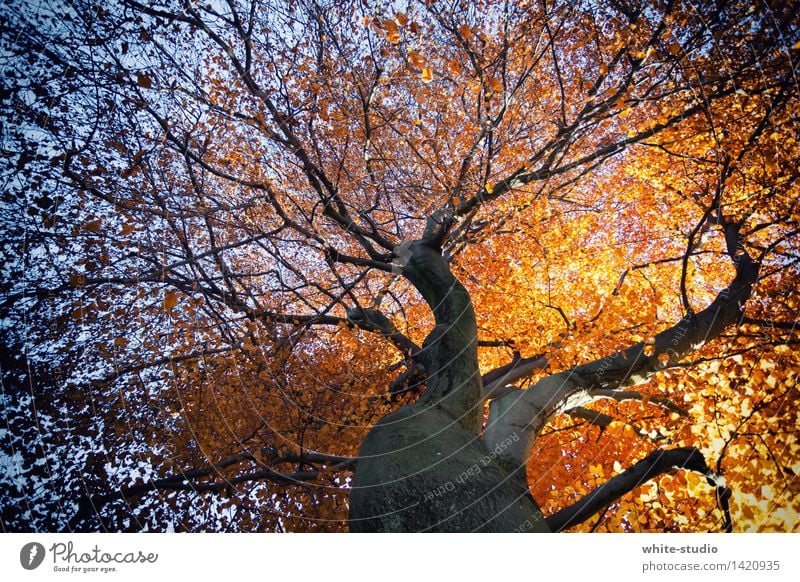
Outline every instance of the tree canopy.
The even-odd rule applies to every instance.
[[[798,103],[799,16],[794,2],[689,0],[273,1],[13,0],[0,7],[3,159],[0,166],[2,394],[0,516],[3,530],[346,531],[350,529],[481,529],[487,518],[469,513],[474,499],[488,500],[514,518],[486,529],[574,531],[796,531],[800,525],[798,265],[800,261]],[[427,522],[391,521],[384,514],[406,515],[417,497]]]

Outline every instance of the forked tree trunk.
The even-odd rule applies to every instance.
[[[675,467],[701,472],[716,489],[730,531],[729,490],[693,448],[657,452],[589,494],[586,499],[545,521],[526,484],[526,463],[537,434],[552,415],[600,398],[625,396],[619,388],[644,381],[656,371],[679,360],[738,321],[758,279],[759,267],[741,245],[739,224],[722,216],[717,200],[700,222],[709,221],[714,210],[737,274],[732,281],[702,312],[694,313],[656,335],[653,345],[635,344],[616,354],[545,378],[529,389],[499,395],[493,400],[485,436],[479,437],[483,415],[483,387],[477,361],[477,327],[469,293],[452,274],[437,245],[450,223],[447,216],[431,217],[424,237],[398,249],[397,255],[405,258],[401,270],[423,296],[435,314],[437,325],[423,343],[422,357],[428,375],[425,394],[415,403],[385,417],[370,431],[361,446],[350,501],[350,531],[550,531],[579,523],[599,507],[606,506],[641,482],[642,474],[649,477]]]
[[[529,492],[524,467],[517,470],[502,463],[499,450],[489,451],[477,434],[466,429],[450,415],[435,408],[414,403],[384,417],[369,433],[362,444],[350,499],[350,531],[355,532],[418,532],[422,531],[481,532],[548,531],[538,507]]]
[[[435,236],[430,232],[422,240],[411,243],[402,252],[407,257],[402,272],[418,289],[434,312],[437,325],[424,342],[422,355],[428,376],[426,392],[419,401],[384,417],[368,434],[361,447],[350,500],[350,529],[354,532],[392,531],[397,532],[442,531],[464,532],[479,531],[509,532],[516,531],[548,531],[539,509],[529,492],[524,467],[504,462],[501,456],[510,443],[498,443],[493,450],[487,449],[479,434],[483,411],[482,383],[477,361],[477,332],[475,316],[468,292],[453,275],[435,244]]]

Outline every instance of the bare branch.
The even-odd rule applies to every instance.
[[[116,501],[128,503],[148,493],[155,491],[191,491],[197,493],[218,493],[229,489],[238,484],[253,481],[271,481],[280,485],[295,485],[317,479],[323,472],[343,470],[353,470],[357,459],[349,457],[341,457],[310,452],[280,458],[274,461],[278,464],[285,462],[297,462],[305,464],[319,464],[323,466],[318,469],[283,473],[264,466],[251,472],[238,475],[228,479],[221,475],[221,470],[246,462],[260,464],[251,452],[243,452],[229,456],[213,465],[184,472],[138,485],[121,488],[111,493],[98,496],[87,496],[78,501],[78,512],[70,519],[69,525],[70,529],[77,528],[81,523],[95,515],[107,504]],[[213,476],[223,477],[220,481],[197,482],[198,479]]]

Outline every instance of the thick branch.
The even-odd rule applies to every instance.
[[[616,389],[646,381],[653,373],[676,362],[720,334],[724,329],[740,320],[745,302],[749,299],[753,285],[758,279],[759,267],[742,248],[737,224],[720,219],[729,254],[736,268],[736,275],[730,285],[717,296],[707,308],[656,335],[654,344],[639,343],[604,358],[543,379],[528,390],[511,392],[492,401],[485,439],[490,449],[509,438],[515,443],[504,452],[508,459],[520,465],[525,464],[538,432],[552,415],[585,404],[593,399],[591,392],[603,389]]]
[[[566,411],[571,417],[584,420],[604,430],[614,421],[613,417],[609,415],[583,407],[577,407]]]
[[[522,358],[516,353],[514,359],[510,363],[490,371],[483,375],[482,379],[483,385],[483,396],[485,400],[497,398],[506,393],[506,386],[521,378],[527,377],[536,370],[546,367],[548,359],[544,354],[540,354],[530,357]]]
[[[663,473],[676,469],[683,469],[697,472],[705,476],[711,485],[715,487],[717,495],[721,501],[729,497],[730,493],[720,478],[715,475],[707,465],[702,453],[696,448],[689,447],[669,450],[657,450],[622,473],[590,492],[576,503],[561,510],[546,518],[546,522],[553,532],[558,532],[581,523],[643,483]],[[729,521],[724,503],[723,510],[726,514],[726,529],[728,529]]]
[[[477,327],[472,303],[468,292],[452,273],[448,263],[441,254],[441,242],[452,223],[452,214],[440,211],[430,217],[422,239],[405,243],[398,248],[396,253],[401,262],[402,272],[421,294],[434,313],[436,326],[426,338],[420,354],[428,375],[426,391],[419,402],[423,405],[436,407],[445,411],[471,431],[479,432],[482,416],[481,397],[482,387],[477,358]]]
[[[662,407],[681,416],[687,417],[690,414],[685,410],[677,405],[668,398],[647,395],[637,391],[604,389],[591,389],[588,393],[592,400],[608,399],[612,399],[618,402],[629,401],[627,400],[647,401]]]
[[[346,318],[324,314],[303,314],[279,313],[267,310],[250,310],[246,311],[248,315],[263,321],[297,325],[338,325],[344,323],[353,325],[365,331],[382,335],[391,341],[402,353],[412,358],[417,358],[421,348],[409,338],[398,331],[388,318],[376,310],[364,308],[365,309],[348,309]]]
[[[407,356],[415,360],[419,358],[420,348],[410,339],[397,330],[396,326],[382,313],[376,309],[368,308],[356,308],[347,310],[347,320],[361,329],[382,335],[388,339]]]
[[[568,415],[574,418],[585,420],[589,423],[598,427],[602,430],[608,428],[615,419],[612,416],[583,407],[577,407],[566,411]],[[658,435],[652,437],[643,429],[634,425],[629,425],[631,428],[640,438],[644,439],[648,438],[654,441],[662,440],[665,437]]]

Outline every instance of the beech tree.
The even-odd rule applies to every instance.
[[[0,9],[3,72],[2,329],[2,525],[5,530],[422,531],[782,531],[798,529],[798,259],[798,12],[792,2],[689,0],[528,1],[188,0],[57,0],[29,3],[11,0]]]

